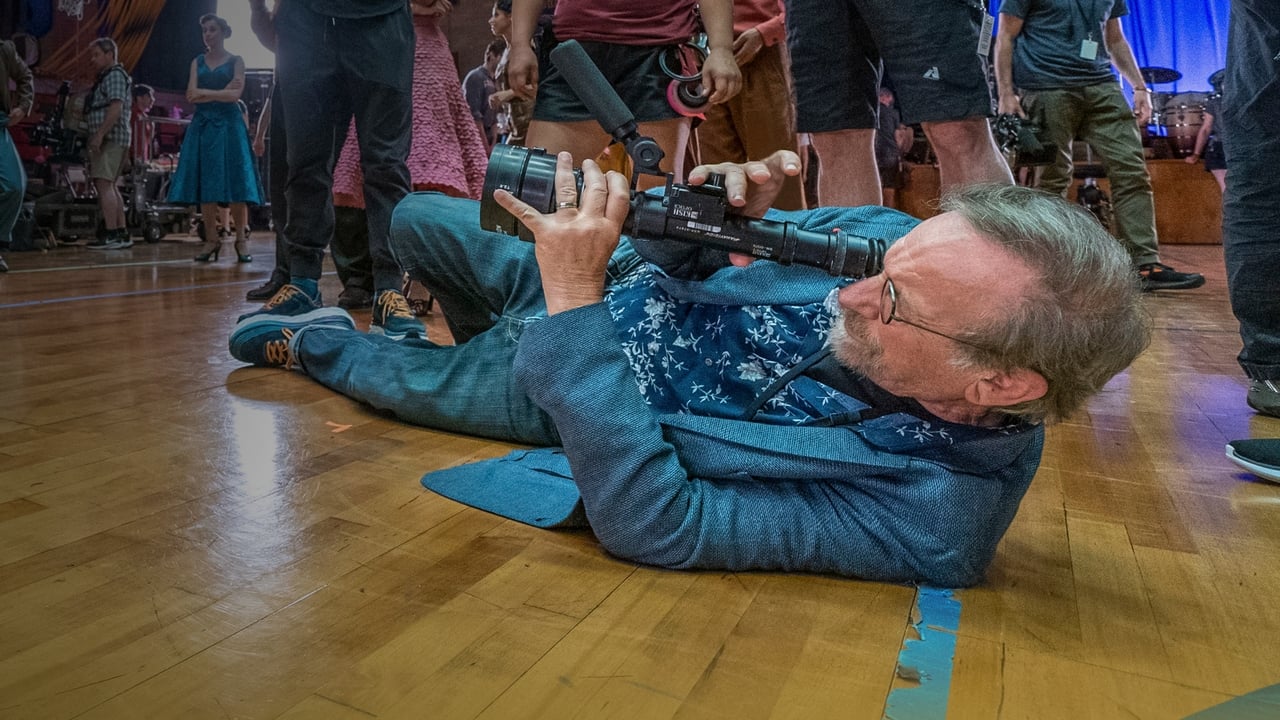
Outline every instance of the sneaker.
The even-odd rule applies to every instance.
[[[300,315],[287,316],[263,314],[251,317],[237,324],[229,339],[229,352],[236,359],[256,366],[292,368],[296,363],[290,345],[295,334],[304,328],[322,326],[355,331],[355,323],[345,311],[337,308],[320,308]]]
[[[1198,288],[1203,285],[1205,281],[1203,275],[1196,273],[1185,273],[1179,272],[1164,264],[1156,262],[1140,265],[1138,271],[1141,281],[1142,291],[1147,292],[1159,290],[1177,290]]]
[[[107,241],[104,249],[127,249],[133,247],[133,241],[130,235],[125,231],[119,231],[111,235]]]
[[[373,296],[370,292],[361,287],[355,286],[345,287],[337,300],[338,307],[349,310],[360,310],[369,309],[372,305]]]
[[[401,340],[411,334],[425,339],[427,335],[425,327],[413,313],[404,295],[395,290],[382,290],[377,293],[372,314],[370,333],[381,334],[393,340]]]
[[[274,315],[299,316],[321,308],[322,304],[319,298],[313,299],[300,288],[287,282],[259,309],[239,316],[238,321],[243,321],[248,318],[260,315]]]
[[[247,301],[262,302],[270,299],[286,284],[287,280],[282,280],[273,276],[262,285],[246,292],[245,298]]]
[[[95,249],[108,249],[112,239],[106,236],[97,237],[85,244],[85,247]]]
[[[1260,413],[1275,417],[1280,417],[1280,380],[1253,380],[1247,396],[1247,401],[1250,406]]]
[[[1280,483],[1280,438],[1264,439],[1237,440],[1226,444],[1226,457],[1252,473],[1270,481]]]

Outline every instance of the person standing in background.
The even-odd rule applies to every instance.
[[[785,13],[782,0],[735,0],[733,9],[734,59],[742,75],[742,90],[724,103],[706,105],[701,109],[706,118],[696,129],[701,163],[743,162],[765,158],[778,150],[796,151],[795,115],[786,48]],[[774,206],[782,210],[804,209],[801,177],[786,177]]]
[[[468,72],[462,83],[462,89],[473,117],[485,140],[487,149],[492,148],[496,141],[496,110],[490,103],[490,97],[496,90],[496,72],[498,64],[506,48],[505,42],[499,38],[490,43],[486,48],[482,64]]]
[[[7,40],[0,40],[0,114],[0,174],[0,239],[4,239],[6,247],[12,240],[12,232],[20,213],[26,186],[26,176],[9,128],[14,127],[30,114],[34,98],[33,76],[30,70],[18,55],[14,43]],[[8,272],[8,265],[0,255],[0,272]],[[11,81],[15,86],[14,91],[9,90]]]
[[[88,52],[89,61],[98,74],[86,100],[85,115],[89,132],[88,147],[89,173],[95,188],[106,234],[88,243],[87,247],[98,249],[126,249],[133,245],[127,229],[123,200],[117,184],[131,140],[130,117],[132,102],[132,79],[118,60],[117,44],[111,38],[103,37],[90,42]]]

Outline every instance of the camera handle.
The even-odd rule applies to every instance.
[[[550,58],[574,91],[595,117],[605,131],[616,141],[624,146],[633,164],[632,186],[634,190],[639,173],[666,177],[659,166],[665,154],[653,138],[640,135],[634,116],[578,42],[572,39],[558,44],[550,53]]]

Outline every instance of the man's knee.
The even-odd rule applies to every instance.
[[[958,157],[976,157],[984,154],[991,149],[992,142],[987,118],[976,117],[951,121],[922,123],[922,127],[932,146],[938,154],[949,154]]]

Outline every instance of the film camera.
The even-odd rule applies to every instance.
[[[997,142],[1004,153],[1011,156],[1011,166],[1036,166],[1053,164],[1059,149],[1056,144],[1043,142],[1038,137],[1039,128],[1029,123],[1019,116],[1012,114],[1002,114],[997,117],[993,130]]]
[[[794,263],[815,267],[839,277],[861,277],[879,273],[887,243],[879,239],[861,237],[838,231],[817,232],[801,229],[794,223],[751,218],[737,214],[729,204],[722,177],[713,174],[704,185],[692,186],[675,183],[672,176],[657,169],[663,153],[653,139],[640,136],[633,116],[576,41],[566,41],[551,52],[552,59],[607,132],[624,145],[635,166],[629,210],[622,232],[634,238],[675,240],[769,260],[785,265]],[[506,190],[544,214],[553,211],[555,203],[555,157],[540,149],[498,145],[491,155],[481,200],[480,221],[483,228],[533,241],[532,233],[493,199],[496,189]],[[667,181],[660,195],[636,191],[636,182],[641,173],[665,176]],[[581,192],[581,172],[574,171]]]
[[[28,131],[28,137],[31,144],[46,147],[51,151],[51,160],[55,162],[83,162],[88,137],[84,133],[72,128],[64,127],[64,120],[71,86],[69,81],[64,80],[57,91],[55,104],[53,110],[46,114],[45,118]]]

